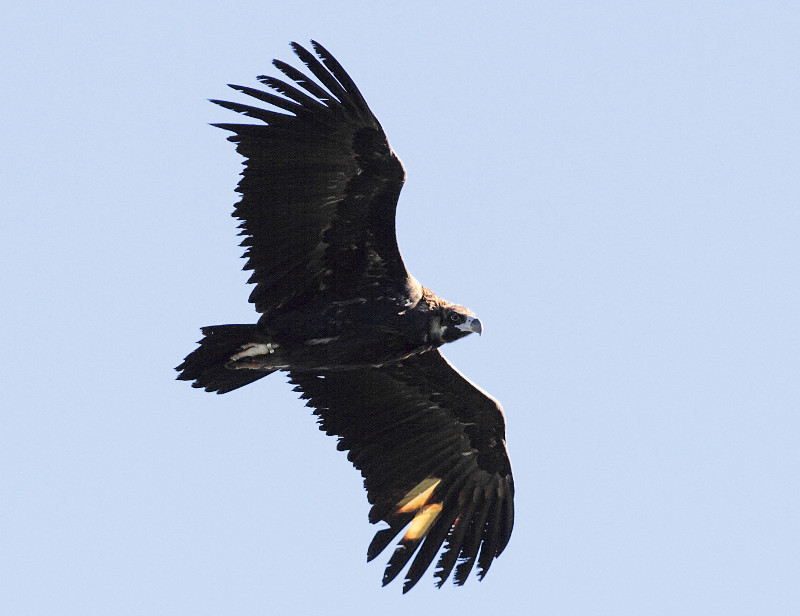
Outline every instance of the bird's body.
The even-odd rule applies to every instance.
[[[413,586],[445,543],[437,574],[442,584],[457,563],[455,581],[461,584],[477,560],[482,576],[508,541],[513,523],[513,482],[505,446],[505,426],[500,404],[462,377],[440,354],[437,347],[483,329],[480,322],[470,310],[441,299],[407,273],[397,246],[393,216],[406,173],[351,78],[325,49],[313,43],[318,58],[295,43],[293,49],[324,88],[293,67],[279,61],[274,63],[294,84],[269,77],[258,78],[278,94],[237,86],[230,86],[283,111],[272,111],[224,101],[213,102],[261,120],[267,125],[222,124],[248,162],[238,189],[242,196],[234,214],[240,221],[254,290],[250,298],[261,316],[256,324],[204,326],[200,346],[179,365],[179,379],[193,381],[193,386],[224,394],[282,369],[319,416],[322,429],[339,437],[339,448],[349,450],[352,463],[362,471],[372,508],[369,521],[386,521],[390,527],[377,533],[367,554],[371,560],[408,524],[408,528],[387,568],[384,583],[392,580],[417,551],[406,577],[405,591]]]
[[[441,301],[425,288],[419,296],[376,298],[353,298],[348,301],[327,301],[309,306],[309,310],[293,312],[258,324],[257,330],[263,333],[262,343],[273,343],[266,356],[260,359],[269,367],[268,363],[283,362],[273,367],[290,367],[295,371],[326,370],[343,370],[368,367],[380,367],[438,347],[444,340],[435,336],[442,318]],[[253,354],[247,356],[248,361],[258,361]],[[232,367],[239,368],[235,361]]]

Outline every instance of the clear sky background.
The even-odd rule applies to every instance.
[[[797,2],[262,2],[34,2],[6,7],[0,28],[2,87],[0,371],[0,613],[9,615],[498,614],[510,615],[796,615],[800,610],[800,7]],[[173,369],[193,347],[201,325],[255,321],[231,213],[241,159],[213,123],[237,118],[205,99],[235,97],[225,83],[253,85],[274,58],[292,59],[288,41],[314,38],[329,48],[355,79],[409,171],[397,220],[401,248],[411,273],[442,296],[470,307],[482,318],[486,332],[445,348],[449,360],[504,403],[517,490],[515,530],[508,548],[483,582],[435,590],[430,573],[405,597],[399,582],[380,588],[385,556],[367,565],[364,554],[373,533],[361,479],[279,374],[221,397],[175,382]]]

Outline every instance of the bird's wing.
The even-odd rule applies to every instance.
[[[480,579],[508,543],[513,524],[513,480],[505,443],[505,424],[502,409],[497,401],[467,380],[435,349],[389,367],[317,374],[291,372],[291,380],[318,417],[321,429],[339,437],[338,449],[349,450],[348,459],[361,471],[372,507],[369,516],[371,522],[385,521],[390,527],[377,532],[368,550],[368,560],[373,559],[408,525],[389,561],[382,580],[385,586],[417,553],[405,577],[404,592],[414,586],[444,545],[435,574],[440,587],[455,568],[454,582],[461,586],[477,561]]]
[[[316,56],[295,42],[291,47],[316,80],[280,60],[272,62],[289,80],[265,76],[257,78],[272,91],[264,91],[237,85],[229,86],[277,109],[265,109],[232,102],[213,100],[220,105],[261,121],[265,124],[214,124],[235,134],[228,138],[237,144],[237,151],[247,159],[237,191],[242,195],[233,215],[240,220],[247,261],[245,268],[253,270],[250,282],[257,284],[249,299],[262,314],[277,314],[307,304],[310,297],[326,294],[334,301],[357,297],[402,296],[409,278],[397,246],[395,231],[395,209],[405,175],[402,164],[392,150],[379,123],[350,77],[336,60],[320,44],[311,41]]]

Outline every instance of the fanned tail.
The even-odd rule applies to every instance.
[[[233,357],[247,345],[252,344],[257,336],[256,325],[218,325],[203,327],[201,330],[204,336],[199,342],[199,347],[189,354],[176,369],[179,373],[177,380],[194,381],[191,386],[204,389],[209,392],[227,393],[271,374],[274,370],[237,369],[230,367]]]

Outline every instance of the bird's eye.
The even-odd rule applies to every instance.
[[[459,324],[459,323],[463,322],[463,316],[458,313],[454,312],[451,312],[449,316],[449,320],[453,323]]]

